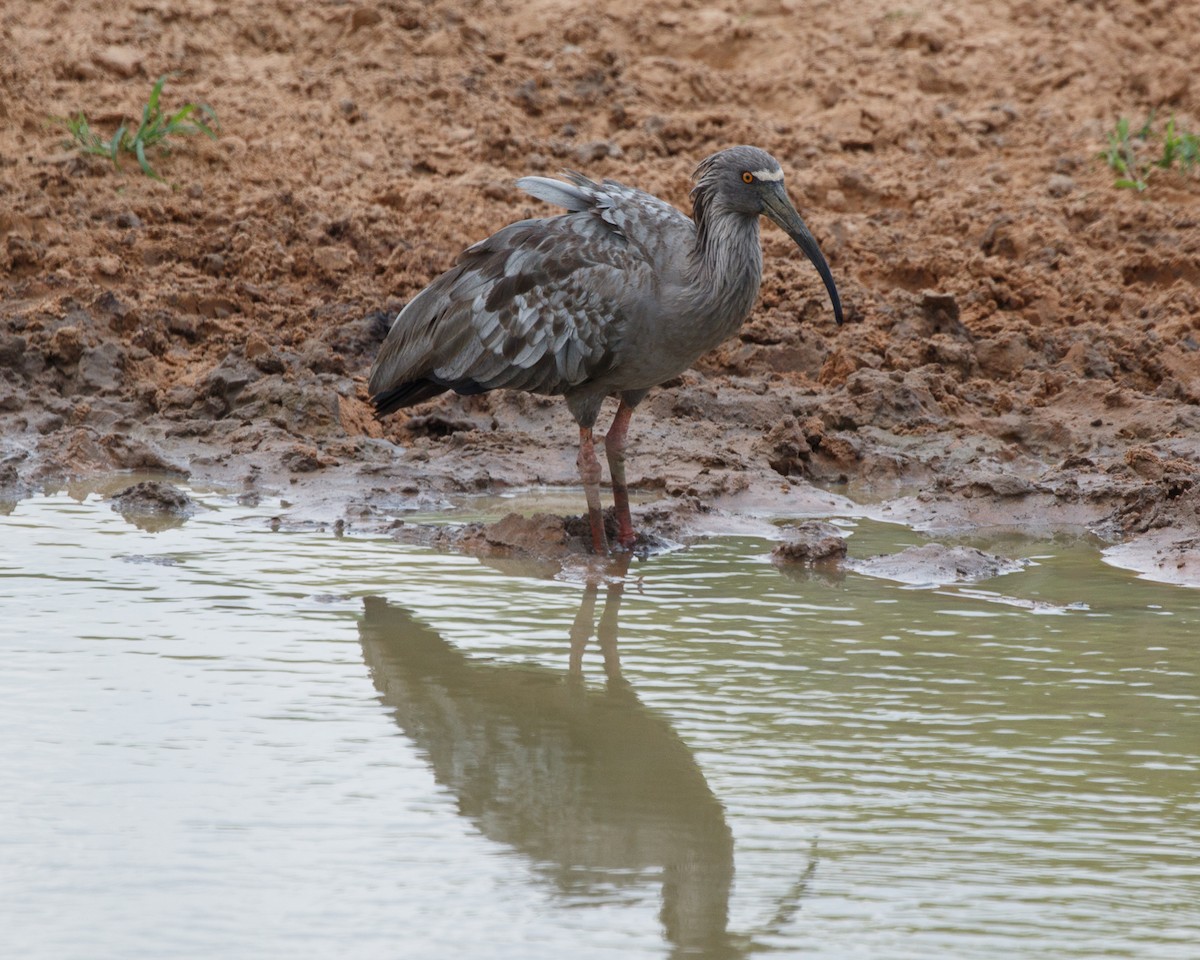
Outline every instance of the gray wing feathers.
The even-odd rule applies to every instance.
[[[539,177],[523,177],[516,184],[534,197],[566,208],[570,213],[547,219],[519,221],[465,250],[454,267],[416,296],[398,315],[369,377],[372,395],[420,380],[469,393],[506,387],[556,395],[606,371],[620,345],[624,325],[651,301],[657,280],[646,244],[630,242],[625,229],[635,221],[688,220],[661,201],[609,180],[600,184],[568,171],[568,182]]]
[[[518,179],[516,185],[531,196],[557,206],[576,212],[587,210],[594,202],[592,193],[558,180],[542,177],[531,176]]]
[[[601,219],[613,233],[624,237],[627,224],[623,206],[636,197],[640,199],[643,195],[615,181],[606,180],[602,183],[597,183],[574,171],[564,171],[563,175],[569,179],[570,183],[542,177],[525,177],[516,181],[518,187],[537,198],[575,212],[589,212]]]
[[[582,227],[570,216],[515,224],[466,251],[458,264],[415,297],[399,314],[371,374],[372,395],[410,381],[423,379],[468,392],[510,387],[557,395],[604,370],[620,337],[629,285],[647,266],[621,249],[608,249],[613,240],[594,237],[596,219],[586,215]]]

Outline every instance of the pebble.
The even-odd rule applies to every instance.
[[[96,262],[97,271],[102,275],[108,277],[113,277],[120,273],[121,269],[121,262],[119,258],[115,256],[107,255],[98,258]]]
[[[328,272],[338,272],[348,270],[354,267],[357,262],[357,257],[352,250],[340,247],[326,246],[315,250],[312,255],[313,262],[321,269]]]
[[[1076,184],[1073,178],[1064,174],[1056,173],[1050,176],[1047,182],[1047,191],[1050,196],[1058,198],[1063,197],[1076,190]]]
[[[124,46],[109,46],[93,54],[92,59],[94,64],[104,70],[122,77],[131,77],[137,74],[141,67],[144,57],[143,53],[133,48]]]

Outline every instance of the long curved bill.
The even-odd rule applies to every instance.
[[[814,266],[825,284],[831,300],[837,325],[843,323],[843,314],[838,292],[829,267],[814,238],[792,204],[780,182],[765,195],[765,214],[785,231],[797,244]]]

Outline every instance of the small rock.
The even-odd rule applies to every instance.
[[[182,338],[190,342],[195,342],[199,337],[199,332],[195,321],[181,314],[171,313],[166,320],[166,327],[169,333]]]
[[[141,67],[144,57],[143,53],[133,48],[124,46],[109,46],[93,54],[92,60],[99,67],[109,72],[122,77],[131,77],[137,74]]]
[[[354,10],[351,16],[351,33],[361,29],[377,25],[383,20],[382,15],[378,10],[368,7],[361,7]]]
[[[847,554],[846,541],[839,528],[830,523],[821,521],[807,521],[787,530],[788,540],[776,546],[772,553],[772,561],[778,564],[797,563],[813,563],[839,560]]]
[[[344,358],[330,349],[326,344],[315,340],[306,342],[300,352],[299,363],[316,373],[332,373],[341,375],[347,373]]]
[[[111,328],[118,332],[129,332],[137,329],[142,326],[137,312],[131,305],[121,300],[116,294],[109,290],[102,293],[97,299],[95,304],[96,308],[109,316]]]
[[[263,337],[254,332],[247,340],[245,347],[245,356],[262,372],[268,374],[282,373],[284,369],[283,361]]]
[[[257,379],[258,375],[245,364],[235,353],[231,352],[202,380],[205,393],[209,396],[219,398],[230,404],[247,385]]]
[[[127,351],[114,341],[106,340],[87,350],[80,359],[79,368],[79,378],[83,392],[89,395],[118,392],[121,386],[128,359]]]
[[[0,336],[0,367],[14,369],[20,362],[28,345],[26,338],[20,335]]]
[[[1047,191],[1050,196],[1057,198],[1063,197],[1074,191],[1076,187],[1075,181],[1069,176],[1059,173],[1055,173],[1050,176],[1047,182]]]
[[[197,508],[195,502],[183,491],[171,484],[157,481],[148,481],[135,484],[120,491],[112,497],[112,509],[143,529],[161,529],[164,525],[162,521],[167,520],[166,526],[176,525],[194,514]]]
[[[47,352],[50,359],[61,366],[68,366],[77,363],[83,351],[83,342],[80,330],[74,326],[64,326],[55,331],[50,340]]]
[[[980,242],[980,247],[984,254],[989,256],[996,255],[1011,258],[1017,258],[1022,254],[1023,245],[1017,237],[1015,231],[1013,218],[1006,214],[1002,214],[991,222],[984,232]]]
[[[940,53],[949,43],[953,32],[949,23],[937,14],[929,14],[903,28],[894,41],[894,46],[904,49],[916,49],[928,54]]]
[[[932,290],[924,290],[921,295],[922,299],[921,304],[927,318],[936,322],[940,321],[955,324],[960,318],[960,309],[954,293],[939,292]]]
[[[170,512],[177,514],[183,512],[189,516],[196,511],[196,502],[178,487],[155,480],[147,480],[139,484],[134,484],[113,495],[113,510],[130,510]]]
[[[340,272],[352,269],[357,264],[357,257],[353,251],[344,247],[325,246],[315,250],[312,255],[314,263],[322,270],[328,272]]]
[[[256,333],[252,333],[247,339],[244,351],[246,358],[253,361],[271,352],[271,348],[267,341],[260,335]]]
[[[302,444],[296,444],[282,455],[281,460],[284,466],[293,472],[298,473],[312,472],[337,463],[334,458],[322,456],[315,447]]]
[[[578,162],[585,164],[592,163],[607,157],[619,158],[622,154],[621,148],[612,141],[592,141],[581,145],[575,151]]]

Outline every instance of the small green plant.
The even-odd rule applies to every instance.
[[[1200,163],[1200,136],[1193,133],[1177,133],[1173,114],[1164,128],[1162,156],[1153,163],[1162,169],[1170,169],[1177,159],[1181,168],[1189,170]]]
[[[1108,134],[1108,147],[1102,156],[1111,168],[1121,175],[1113,184],[1119,188],[1130,188],[1142,193],[1149,185],[1141,175],[1144,165],[1137,157],[1130,135],[1130,126],[1128,118],[1120,117],[1117,122],[1115,129]]]
[[[144,174],[160,181],[164,179],[151,167],[146,154],[155,149],[169,151],[168,139],[174,136],[203,134],[214,140],[220,128],[215,112],[206,104],[187,103],[173,113],[167,115],[160,105],[161,94],[167,78],[165,74],[155,82],[148,100],[143,108],[141,122],[135,130],[123,121],[112,137],[106,140],[91,129],[85,114],[81,111],[74,117],[54,118],[53,122],[65,128],[71,137],[66,145],[83,153],[108,157],[119,170],[121,153],[133,154]]]
[[[1120,175],[1114,182],[1115,187],[1143,192],[1148,189],[1151,175],[1156,169],[1169,170],[1178,162],[1180,169],[1188,170],[1200,165],[1200,136],[1177,129],[1175,117],[1171,116],[1161,133],[1161,150],[1156,158],[1152,152],[1155,148],[1154,117],[1153,111],[1141,128],[1135,133],[1131,132],[1129,118],[1119,118],[1114,129],[1107,136],[1108,146],[1100,155],[1112,169]]]

